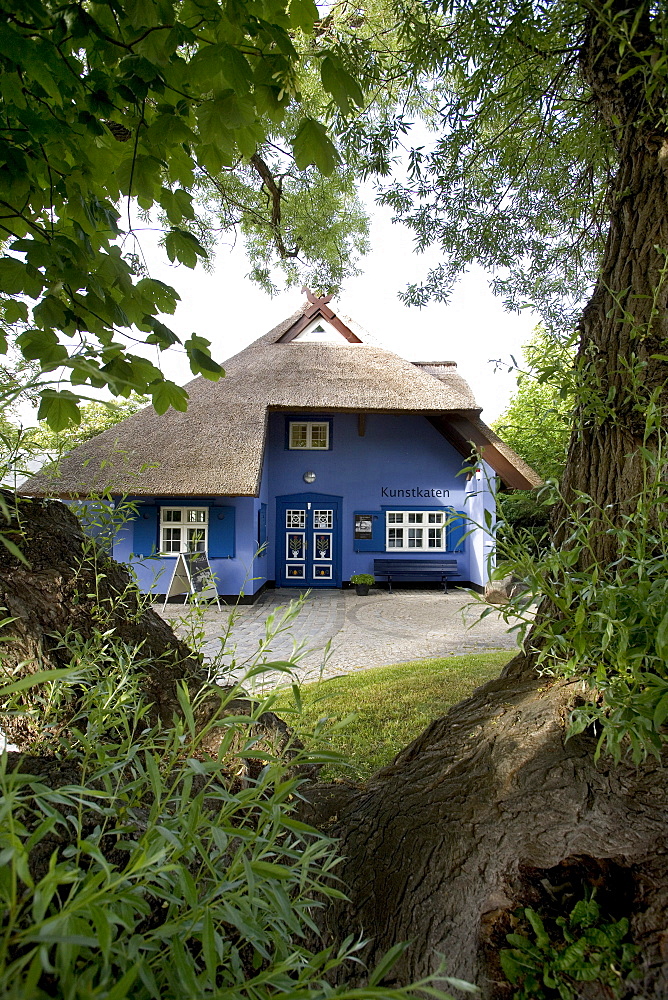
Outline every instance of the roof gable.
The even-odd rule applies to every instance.
[[[288,343],[296,340],[316,342],[337,342],[337,336],[349,343],[363,343],[362,339],[345,323],[336,314],[328,304],[331,300],[332,296],[317,297],[307,289],[303,288],[307,295],[308,303],[293,325],[278,337],[277,343]],[[320,328],[322,332],[319,337],[317,332]]]

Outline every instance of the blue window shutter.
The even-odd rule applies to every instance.
[[[149,557],[159,551],[158,536],[158,508],[154,505],[140,504],[137,516],[133,521],[133,536],[132,549],[135,555],[142,557]]]
[[[235,553],[235,507],[218,507],[214,506],[209,508],[209,527],[208,554],[210,558],[234,557]]]
[[[453,519],[447,524],[446,545],[446,551],[451,552],[460,552],[464,551],[465,539],[464,537],[470,529],[465,512],[452,510],[448,512],[448,518]]]
[[[366,551],[381,552],[385,550],[385,512],[377,510],[375,511],[355,511],[353,515],[354,519],[358,516],[365,516],[371,518],[372,530],[372,537],[369,539],[358,539],[354,538],[354,530],[355,520],[353,520],[353,545],[355,551]]]

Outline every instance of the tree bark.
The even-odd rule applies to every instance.
[[[565,741],[565,720],[577,694],[577,686],[529,676],[523,656],[510,663],[500,678],[484,687],[431,726],[387,767],[373,776],[365,790],[328,796],[325,789],[314,789],[311,808],[303,815],[340,836],[343,864],[339,872],[351,900],[328,909],[325,926],[331,942],[353,932],[371,940],[365,958],[372,964],[398,940],[412,942],[391,976],[402,984],[436,971],[443,956],[449,973],[479,985],[484,997],[509,998],[513,995],[500,970],[498,954],[514,925],[517,908],[530,905],[541,912],[554,907],[553,893],[564,893],[562,914],[595,885],[598,899],[616,919],[630,916],[632,938],[641,948],[639,991],[628,995],[659,999],[668,995],[666,914],[668,901],[668,758],[639,767],[592,762],[596,739],[586,734]],[[609,992],[592,988],[586,997],[610,997]]]

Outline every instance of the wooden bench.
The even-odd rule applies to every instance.
[[[374,577],[386,577],[389,585],[389,592],[392,593],[392,582],[400,579],[425,581],[436,580],[442,583],[445,594],[447,590],[447,578],[458,576],[458,566],[455,558],[436,560],[406,559],[374,559]]]

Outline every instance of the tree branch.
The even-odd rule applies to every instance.
[[[276,248],[281,258],[298,257],[299,246],[290,251],[285,246],[280,228],[281,220],[281,204],[282,194],[281,185],[277,183],[269,167],[259,154],[255,152],[249,161],[262,180],[263,186],[267,192],[271,206],[271,227]]]

